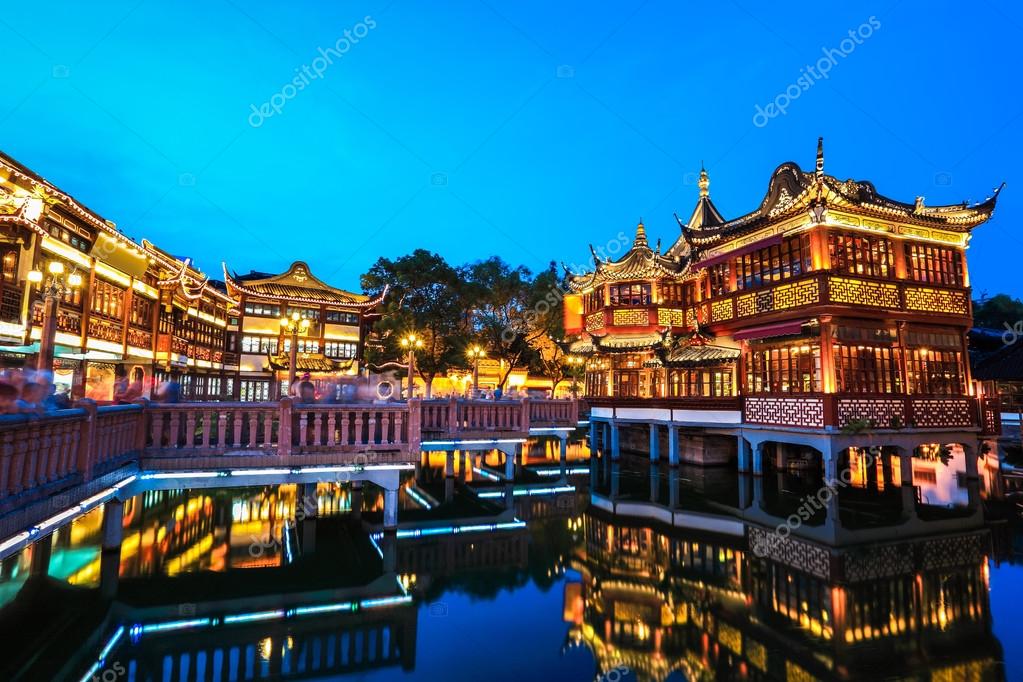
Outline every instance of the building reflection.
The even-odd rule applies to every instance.
[[[623,665],[641,680],[663,680],[677,670],[688,679],[750,679],[825,680],[897,678],[960,679],[1000,679],[1001,648],[992,634],[988,598],[987,554],[990,541],[986,530],[970,530],[854,547],[830,547],[793,538],[774,544],[766,557],[749,552],[752,525],[744,535],[669,528],[591,507],[580,519],[584,540],[571,563],[582,579],[565,585],[564,618],[570,625],[568,644],[591,649],[601,675]]]

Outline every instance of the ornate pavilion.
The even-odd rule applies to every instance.
[[[980,203],[928,207],[922,197],[908,204],[882,196],[869,181],[841,180],[825,173],[823,143],[819,140],[814,170],[806,172],[792,161],[774,170],[764,197],[754,211],[727,221],[711,200],[709,175],[701,170],[698,201],[687,221],[675,216],[680,230],[668,248],[650,244],[644,224],[638,224],[631,248],[615,261],[594,255],[591,271],[566,273],[565,327],[572,352],[586,357],[586,392],[598,417],[657,424],[700,424],[814,429],[827,432],[845,428],[995,430],[998,410],[981,412],[970,375],[966,337],[972,321],[966,253],[971,231],[992,216],[999,190]]]

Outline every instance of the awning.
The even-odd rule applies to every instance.
[[[736,332],[731,337],[736,340],[749,340],[773,337],[796,335],[801,333],[803,325],[808,322],[805,320],[774,324],[751,328]]]
[[[741,248],[716,256],[701,261],[692,266],[692,268],[703,268],[712,266],[737,256],[741,256],[760,249],[781,244],[783,239],[782,235],[776,235],[766,239],[758,241]]]

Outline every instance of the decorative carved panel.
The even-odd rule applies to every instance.
[[[604,316],[603,311],[597,311],[586,316],[585,323],[585,327],[587,331],[591,331],[602,328],[604,324]]]
[[[736,298],[737,316],[744,317],[761,313],[798,307],[818,303],[820,299],[820,287],[818,278],[812,278],[806,280],[778,285],[765,290],[741,295]]]
[[[943,537],[924,542],[921,549],[921,562],[923,570],[963,566],[976,567],[983,562],[986,549],[982,534],[975,534],[966,536]]]
[[[966,315],[968,311],[968,300],[965,292],[959,291],[918,287],[905,287],[906,309],[957,315]]]
[[[152,343],[152,334],[149,332],[133,328],[129,326],[127,334],[127,341],[128,345],[138,348],[149,349]]]
[[[764,558],[774,561],[825,580],[830,579],[831,569],[830,555],[827,550],[811,543],[796,539],[791,536],[782,537],[773,532],[751,525],[748,529],[748,540],[750,548],[759,548]]]
[[[619,309],[613,311],[613,325],[618,326],[645,326],[649,324],[649,317],[646,309]]]
[[[713,322],[726,321],[732,319],[733,316],[732,303],[731,299],[722,299],[711,303],[711,314]]]
[[[893,420],[897,420],[898,425],[905,427],[908,423],[904,401],[895,399],[881,399],[856,398],[852,399],[839,399],[837,405],[837,412],[838,426],[844,426],[852,419],[869,419],[876,428],[889,428],[893,426]]]
[[[839,277],[829,277],[828,284],[829,298],[832,303],[846,303],[866,306],[898,309],[900,305],[898,288],[895,284]]]
[[[936,399],[911,399],[911,409],[913,426],[924,428],[968,427],[977,426],[968,398]]]
[[[94,317],[89,319],[88,328],[88,336],[110,342],[119,344],[122,340],[122,326],[99,318]]]
[[[681,327],[686,325],[686,312],[680,309],[664,308],[657,308],[658,326],[676,326]]]
[[[744,421],[750,423],[820,428],[824,428],[824,410],[823,399],[818,397],[746,397],[745,402]]]
[[[880,546],[866,546],[862,548],[848,550],[843,554],[844,572],[846,580],[853,582],[872,580],[896,576],[903,576],[912,574],[914,567],[912,545],[892,544]]]

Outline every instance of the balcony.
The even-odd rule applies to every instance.
[[[810,428],[844,428],[853,423],[862,422],[871,429],[978,429],[984,434],[994,434],[1000,431],[997,408],[990,400],[980,401],[971,397],[943,396],[864,396],[821,394],[807,394],[796,396],[748,396],[744,398],[743,423],[777,426],[790,426]]]
[[[694,326],[695,308],[685,310],[682,306],[660,305],[650,305],[641,306],[607,306],[602,309],[585,315],[584,325],[587,332],[616,327],[666,327],[685,328]]]
[[[969,291],[963,288],[938,286],[909,281],[896,281],[859,277],[823,272],[816,272],[759,289],[734,292],[702,302],[702,318],[706,324],[722,323],[811,306],[832,305],[851,305],[867,308],[965,317],[969,315]]]

